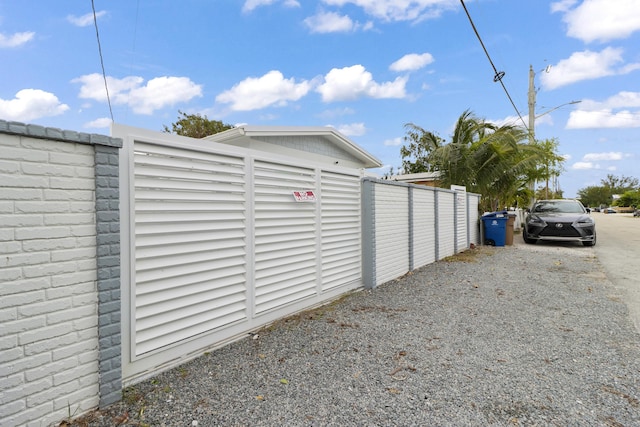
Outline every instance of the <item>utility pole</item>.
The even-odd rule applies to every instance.
[[[536,95],[534,83],[535,72],[534,71],[532,65],[530,65],[529,76],[528,99],[528,130],[529,144],[533,145],[535,142],[535,111]],[[531,205],[535,200],[535,180],[533,179],[528,182],[528,188],[531,192],[532,198],[530,201]]]
[[[580,100],[568,102],[557,106],[548,110],[543,113],[536,116],[535,112],[536,102],[536,91],[534,81],[535,73],[531,64],[530,67],[529,74],[528,97],[528,136],[529,144],[535,144],[535,123],[536,119],[552,112],[564,106],[580,103]],[[528,188],[531,192],[532,196],[530,203],[532,205],[535,200],[535,179],[528,182]],[[546,165],[547,169],[546,198],[548,195],[548,190],[549,186],[548,175],[548,165]],[[550,64],[544,70],[547,74],[550,69]],[[555,178],[555,185],[558,186],[557,181],[557,175]]]
[[[529,76],[528,99],[528,128],[529,143],[532,144],[535,142],[535,115],[536,93],[534,83],[535,72],[534,71],[532,65],[530,65]]]

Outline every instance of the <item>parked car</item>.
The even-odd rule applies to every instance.
[[[609,207],[604,210],[604,213],[609,214],[614,214],[618,212],[613,208]]]
[[[541,200],[535,203],[531,210],[529,210],[525,219],[523,230],[523,238],[525,243],[532,244],[539,240],[550,241],[579,241],[585,246],[592,246],[596,244],[596,231],[595,222],[580,201],[569,199],[557,199],[553,200]]]

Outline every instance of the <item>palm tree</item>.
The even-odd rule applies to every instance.
[[[439,171],[441,184],[445,188],[451,185],[465,185],[468,191],[482,194],[481,206],[486,210],[495,210],[500,207],[513,205],[519,200],[524,200],[529,196],[526,184],[537,169],[549,157],[540,145],[527,143],[527,130],[520,127],[512,126],[498,126],[480,119],[467,109],[458,119],[450,143],[434,145],[424,160],[431,170]]]
[[[545,186],[541,192],[541,197],[548,199],[550,194],[549,189],[551,180],[559,176],[562,171],[562,163],[566,160],[562,157],[556,154],[558,143],[557,139],[554,138],[541,141],[536,141],[536,143],[544,153],[543,162],[539,164],[534,178],[539,181],[545,181]],[[553,196],[555,192],[552,190],[551,195]]]

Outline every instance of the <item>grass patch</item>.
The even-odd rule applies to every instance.
[[[478,257],[484,255],[489,255],[493,253],[490,249],[483,247],[476,247],[471,248],[453,255],[442,259],[441,261],[446,262],[457,262],[472,263],[477,262]]]

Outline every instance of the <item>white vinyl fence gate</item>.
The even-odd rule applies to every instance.
[[[322,303],[350,290],[362,287],[361,212],[361,174],[360,170],[301,165],[299,160],[215,143],[114,125],[112,134],[125,142],[120,157],[122,238],[123,382],[132,383],[202,353],[205,349],[221,345],[284,316]],[[316,201],[296,202],[292,191],[313,191]]]

